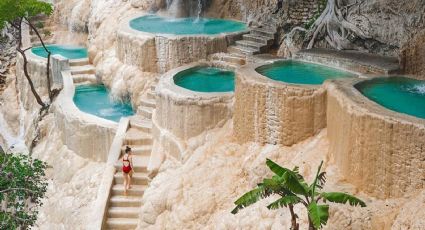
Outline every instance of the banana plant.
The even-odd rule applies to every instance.
[[[319,166],[316,175],[312,183],[308,184],[300,174],[297,166],[292,170],[282,167],[268,158],[265,163],[274,174],[271,178],[264,178],[261,184],[260,182],[256,188],[246,193],[233,203],[237,206],[230,213],[235,214],[240,210],[255,203],[261,199],[268,197],[275,194],[281,197],[267,206],[267,208],[272,210],[287,207],[291,215],[291,230],[299,230],[299,225],[297,222],[298,217],[294,210],[294,205],[303,205],[308,213],[309,223],[309,229],[314,230],[319,229],[327,223],[329,216],[329,206],[327,202],[347,204],[354,206],[366,207],[366,203],[356,197],[346,193],[340,192],[322,192],[323,187],[326,182],[326,173],[321,171],[323,160]]]

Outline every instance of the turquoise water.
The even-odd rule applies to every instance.
[[[288,83],[299,84],[307,84],[318,85],[322,84],[325,80],[330,79],[342,78],[347,77],[352,77],[357,76],[348,72],[347,72],[317,64],[308,63],[296,61],[279,61],[272,64],[262,66],[256,69],[257,72],[271,79]]]
[[[174,76],[174,83],[179,86],[193,91],[202,92],[229,92],[234,91],[234,79],[235,75],[233,71],[230,71],[212,67],[196,67],[183,71]]]
[[[69,59],[78,59],[85,58],[88,56],[87,51],[87,49],[83,47],[74,46],[62,45],[46,45],[47,49],[51,52],[51,55],[58,54],[59,54]],[[32,48],[32,52],[37,55],[42,57],[47,58],[48,54],[42,46],[40,46]]]
[[[76,87],[74,98],[73,97],[74,102],[79,109],[84,112],[113,121],[118,122],[121,117],[125,117],[130,116],[134,114],[131,104],[127,102],[123,103],[110,100],[108,89],[103,85],[82,85]]]
[[[169,34],[182,35],[201,34],[205,34],[212,35],[216,34],[233,32],[242,31],[246,29],[246,25],[244,23],[230,20],[210,18],[202,18],[198,19],[194,18],[170,18],[162,17],[154,15],[147,15],[134,19],[130,21],[130,27],[136,30],[152,33]]]
[[[397,77],[386,77],[369,80],[359,83],[355,86],[360,92],[371,100],[391,110],[425,119],[425,81],[422,81],[399,76]]]

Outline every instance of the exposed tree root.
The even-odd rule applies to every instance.
[[[338,50],[347,49],[352,49],[357,47],[351,42],[356,38],[366,39],[370,37],[360,28],[347,20],[347,16],[351,15],[354,10],[360,10],[360,5],[364,2],[357,0],[355,2],[344,5],[342,0],[328,0],[326,7],[319,17],[316,20],[306,34],[305,40],[308,42],[307,49],[313,48],[317,40],[324,38],[330,46]],[[286,38],[291,39],[296,29],[300,31],[300,27],[295,27]]]

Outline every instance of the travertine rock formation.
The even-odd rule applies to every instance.
[[[300,86],[287,84],[268,79],[255,71],[256,66],[249,66],[240,68],[237,72],[235,95],[234,122],[235,135],[240,142],[245,142],[252,141],[265,144],[280,144],[290,146],[316,134],[326,126],[326,90],[320,86]]]
[[[93,221],[90,219],[102,173],[104,169],[105,164],[96,162],[83,158],[66,148],[59,138],[61,130],[55,127],[54,116],[50,115],[45,118],[40,126],[44,135],[38,146],[34,149],[33,156],[47,162],[50,167],[47,171],[47,175],[50,179],[46,195],[37,220],[37,227],[34,229],[88,229]]]
[[[425,138],[425,121],[421,119],[388,110],[366,99],[360,92],[353,88],[353,83],[361,81],[357,79],[352,81],[339,81],[327,84],[328,95],[327,99],[328,103],[327,110],[328,135],[330,144],[330,152],[335,164],[339,166],[341,174],[359,189],[379,198],[398,197],[402,196],[407,192],[417,191],[425,188]]]
[[[255,143],[247,143],[241,146],[235,142],[232,132],[231,121],[222,128],[207,132],[189,141],[198,145],[189,147],[192,152],[190,158],[183,164],[170,158],[165,161],[158,174],[151,183],[149,188],[145,191],[138,229],[270,229],[290,229],[290,215],[288,209],[269,210],[265,207],[278,197],[273,197],[259,202],[243,210],[236,215],[232,215],[230,211],[234,208],[233,202],[245,192],[252,188],[265,177],[272,175],[265,163],[265,158],[270,158],[283,165],[290,168],[296,165],[300,166],[301,173],[307,176],[307,180],[311,180],[320,161],[325,160],[325,168],[328,180],[325,191],[342,191],[355,194],[363,199],[367,204],[367,208],[351,207],[346,205],[330,204],[330,218],[325,230],[356,229],[368,230],[385,229],[412,229],[419,230],[423,228],[423,191],[411,194],[406,194],[404,198],[381,200],[370,198],[358,192],[345,180],[338,177],[339,169],[329,162],[327,134],[325,130],[316,136],[291,147],[285,147],[273,145],[261,146]],[[308,224],[304,207],[297,206],[296,211],[299,216],[300,229],[308,229]]]
[[[412,39],[404,45],[401,51],[401,55],[400,59],[402,67],[407,74],[417,75],[417,77],[421,79],[425,79],[425,45],[424,47],[425,41],[425,29],[419,33]]]
[[[194,92],[175,85],[174,80],[174,76],[180,72],[198,66],[207,66],[210,64],[204,63],[196,63],[172,70],[163,75],[156,89],[157,96],[156,101],[157,107],[153,118],[154,130],[154,137],[157,143],[161,145],[161,149],[153,149],[153,153],[160,151],[164,151],[177,159],[186,159],[191,156],[183,153],[187,147],[187,141],[196,136],[208,130],[221,126],[233,116],[233,92],[225,93],[208,93]]]
[[[228,46],[237,38],[241,37],[244,32],[238,32],[226,34],[212,35],[156,35],[135,30],[129,27],[128,22],[131,18],[126,18],[122,23],[117,33],[117,43],[115,51],[119,60],[124,64],[138,67],[141,71],[148,72],[155,72],[164,73],[170,70],[192,62],[207,58],[211,54],[219,52],[225,52]]]

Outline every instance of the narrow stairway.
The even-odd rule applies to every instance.
[[[147,167],[152,148],[152,138],[151,134],[152,126],[152,112],[156,107],[155,94],[154,92],[157,80],[154,85],[149,89],[147,93],[140,98],[142,104],[138,109],[138,115],[134,116],[130,118],[130,126],[126,133],[123,144],[121,154],[124,154],[125,147],[128,146],[132,149],[133,155],[133,164],[135,173],[132,178],[132,185],[131,189],[127,191],[127,196],[124,195],[122,168],[122,164],[121,159],[117,161],[115,165],[116,169],[107,213],[106,225],[106,229],[135,229],[137,226],[142,199],[143,194],[148,185],[149,179]]]
[[[270,48],[273,44],[275,40],[277,31],[276,32],[276,28],[268,27],[250,27],[250,33],[243,35],[243,39],[235,42],[235,45],[228,47],[228,53],[234,54],[249,55],[254,55],[268,52]]]
[[[82,59],[78,59],[70,60],[70,68],[71,74],[73,78],[74,83],[80,83],[88,81],[91,82],[97,82],[97,79],[95,73],[95,67],[89,63],[89,59],[88,58],[84,58]]]

